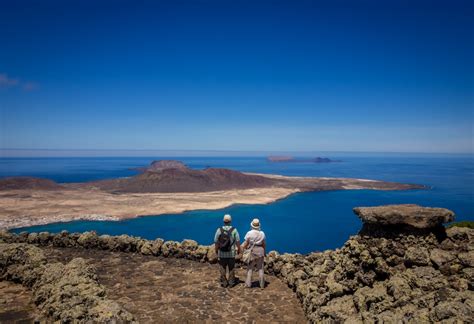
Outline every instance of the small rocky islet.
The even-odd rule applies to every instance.
[[[447,209],[422,207],[415,205],[392,205],[354,209],[364,224],[358,235],[353,236],[339,249],[311,253],[307,255],[270,253],[266,258],[267,286],[265,290],[245,289],[242,284],[227,290],[219,288],[217,281],[216,255],[212,246],[203,246],[192,240],[177,242],[158,239],[151,241],[125,235],[118,236],[98,235],[94,232],[78,233],[21,233],[17,235],[5,231],[0,233],[0,276],[2,291],[21,292],[23,298],[6,298],[0,318],[11,318],[13,314],[21,314],[25,318],[72,322],[211,322],[216,321],[245,322],[344,322],[471,323],[474,317],[474,230],[466,227],[452,227],[447,229],[441,224],[453,221],[455,215]],[[16,301],[18,308],[11,307],[11,303]],[[243,269],[239,269],[238,275],[243,277]],[[24,298],[29,293],[32,299]]]

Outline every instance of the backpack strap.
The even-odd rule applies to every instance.
[[[233,227],[232,227],[228,230],[227,231],[229,236],[231,240],[231,241],[232,246],[235,242],[235,240],[232,234],[235,228]]]
[[[233,230],[236,228],[232,227],[228,230],[224,229],[224,227],[220,227],[220,231],[221,233],[224,232],[228,232],[229,234],[230,235],[231,235],[233,231]]]

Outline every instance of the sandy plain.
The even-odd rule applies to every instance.
[[[7,229],[78,220],[118,220],[142,216],[181,213],[185,211],[206,209],[213,210],[224,208],[234,204],[268,204],[298,192],[308,191],[346,190],[363,189],[386,190],[403,190],[419,188],[421,186],[362,179],[290,177],[271,175],[261,175],[269,178],[282,180],[281,186],[202,192],[164,193],[116,193],[98,189],[82,188],[66,188],[58,190],[35,190],[31,189],[9,190],[0,190],[0,229]]]

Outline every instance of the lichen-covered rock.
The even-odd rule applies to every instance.
[[[98,248],[104,250],[108,250],[112,251],[114,250],[113,248],[115,244],[115,242],[112,237],[112,236],[104,234],[105,235],[100,235],[98,238]]]
[[[164,242],[161,248],[162,254],[165,257],[174,256],[179,257],[183,257],[184,255],[184,251],[180,248],[181,246],[180,242],[174,241],[168,241]]]
[[[80,235],[77,241],[77,242],[81,247],[89,249],[96,248],[99,246],[99,238],[96,232],[95,231],[91,231],[89,232],[85,232]]]
[[[217,253],[216,253],[214,245],[209,245],[211,246],[208,246],[206,258],[209,263],[216,263],[217,261]]]
[[[383,225],[409,225],[418,228],[428,228],[435,227],[444,223],[450,222],[454,220],[454,213],[448,209],[442,208],[423,207],[415,204],[404,204],[400,205],[389,205],[373,207],[358,207],[354,208],[354,211],[364,223]]]
[[[458,255],[459,261],[460,259],[461,264],[467,267],[474,267],[474,250],[472,250],[468,252],[459,253]]]
[[[5,230],[0,230],[0,243],[11,243],[13,241],[14,235],[11,233]]]
[[[474,233],[472,229],[464,227],[451,227],[446,230],[446,234],[448,238],[454,241],[468,243],[469,241],[471,246],[473,245]]]
[[[53,236],[52,241],[52,245],[56,247],[76,247],[78,243],[78,241],[81,236],[76,234],[69,234],[69,232],[65,231],[61,231],[61,232]],[[35,233],[30,233],[30,238],[33,234]],[[97,246],[93,246],[94,249]]]
[[[164,242],[165,241],[161,239],[157,239],[153,241],[145,241],[141,247],[140,249],[140,253],[146,255],[152,255],[159,256],[161,252],[161,248]]]
[[[56,263],[48,264],[42,250],[32,245],[21,243],[6,244],[0,242],[0,279],[14,281],[31,288],[33,293],[33,300],[46,318],[64,323],[83,322],[105,322],[109,323],[116,322],[134,322],[133,316],[116,303],[106,299],[105,288],[98,283],[94,268],[88,265],[84,259],[78,258],[72,260],[67,264]]]
[[[48,232],[40,232],[38,235],[37,243],[41,245],[47,245],[51,241],[54,236],[54,235]]]
[[[0,243],[0,279],[4,280],[8,280],[24,284],[26,286],[31,287],[41,275],[46,263],[46,259],[42,251],[37,247],[22,243]]]
[[[197,242],[193,240],[186,239],[181,242],[180,247],[182,251],[183,257],[187,258],[188,259],[194,259],[195,255],[194,256],[194,251],[198,248],[198,244]]]
[[[452,261],[456,258],[451,252],[436,248],[430,251],[430,258],[434,265],[439,268],[440,267],[447,263],[451,262]]]
[[[112,241],[110,244],[112,245],[112,250],[114,251],[129,252],[135,252],[136,250],[136,242],[135,238],[128,235],[122,234],[124,235],[110,237]]]
[[[416,265],[417,266],[425,266],[429,264],[430,264],[430,256],[427,250],[427,249],[420,247],[415,246],[411,246],[406,250],[405,257],[405,264],[408,266]]]
[[[38,239],[38,233],[29,233],[27,241],[27,243],[32,244],[33,244],[37,243]]]
[[[18,243],[26,243],[28,238],[28,232],[24,231],[20,232],[17,236],[16,241]]]
[[[201,261],[205,261],[205,259],[208,253],[208,246],[200,245],[198,245],[196,249],[192,250],[188,255],[190,259],[195,260]]]

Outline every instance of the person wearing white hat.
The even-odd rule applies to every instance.
[[[252,220],[250,225],[251,229],[245,236],[243,245],[241,246],[245,249],[250,249],[250,255],[251,253],[250,261],[248,264],[246,281],[245,282],[246,287],[250,288],[252,285],[252,270],[258,271],[259,277],[259,284],[261,288],[265,288],[264,271],[264,261],[266,245],[266,240],[265,233],[261,229],[261,225],[259,219],[256,218]]]
[[[231,215],[227,214],[223,218],[224,226],[218,228],[215,234],[214,239],[216,255],[217,253],[220,272],[221,287],[235,286],[235,259],[236,253],[240,255],[240,237],[236,228],[231,226],[232,219]],[[227,269],[229,271],[229,275],[227,278]]]

